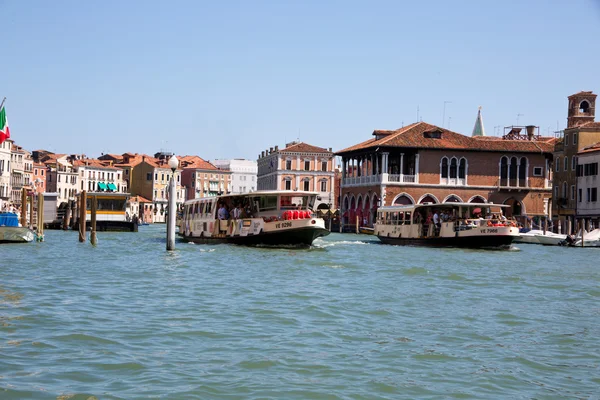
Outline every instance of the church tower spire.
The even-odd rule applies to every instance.
[[[478,113],[474,128],[473,129],[472,136],[485,136],[485,131],[482,118],[481,111],[482,107],[480,106],[479,105],[478,112]]]

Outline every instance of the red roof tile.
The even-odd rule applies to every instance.
[[[179,158],[180,163],[179,167],[183,169],[196,169],[213,170],[217,170],[218,168],[209,162],[205,160],[198,156],[183,156]]]
[[[589,153],[596,152],[600,151],[600,142],[597,142],[584,148],[577,153],[579,154],[585,154]]]
[[[502,138],[497,138],[482,136],[473,137],[464,135],[423,122],[419,122],[404,127],[382,137],[372,139],[336,152],[336,154],[340,154],[377,147],[404,147],[411,148],[468,150],[502,152],[500,151],[523,152],[543,152],[552,153],[555,139],[554,137],[541,137],[533,141],[525,140],[506,140]],[[374,136],[379,132],[389,132],[387,131],[374,131]]]
[[[315,146],[302,142],[297,143],[293,143],[289,145],[289,146],[279,151],[282,152],[296,152],[317,153],[331,153],[328,149]]]
[[[567,97],[570,98],[578,96],[584,96],[593,95],[593,91],[580,91],[580,92],[573,94]]]

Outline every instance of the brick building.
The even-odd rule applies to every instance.
[[[578,196],[579,189],[577,171],[579,163],[578,158],[583,150],[600,141],[600,122],[595,122],[595,103],[597,95],[590,91],[582,91],[568,97],[568,110],[567,127],[564,131],[562,137],[555,143],[554,152],[554,175],[553,218],[559,222],[562,232],[566,232],[566,228],[570,225],[572,229],[576,226],[577,208],[582,205],[579,200],[586,200],[587,192],[583,197]],[[585,204],[586,209],[591,207]],[[581,184],[586,180],[580,180]]]
[[[357,216],[363,225],[372,226],[377,208],[384,205],[425,203],[464,202],[504,204],[511,206],[504,211],[507,217],[544,216],[549,214],[549,200],[551,196],[551,165],[555,138],[539,136],[539,128],[534,126],[505,128],[505,134],[501,137],[482,136],[483,128],[475,136],[467,136],[423,122],[418,122],[396,130],[374,130],[372,139],[336,152],[342,159],[341,204],[343,223],[354,223]]]

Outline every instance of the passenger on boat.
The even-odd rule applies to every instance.
[[[229,219],[229,213],[224,203],[221,203],[219,208],[218,211],[218,219],[222,220],[226,220]]]
[[[236,220],[240,218],[242,214],[242,211],[240,206],[239,203],[238,203],[232,211],[231,213],[231,217]]]

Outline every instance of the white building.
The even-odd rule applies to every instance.
[[[216,160],[212,161],[213,165],[222,170],[226,170],[231,172],[231,193],[240,193],[249,192],[257,190],[257,173],[258,169],[256,161],[243,159],[232,159],[230,160]]]
[[[78,191],[78,174],[69,160],[69,156],[64,154],[52,154],[43,162],[48,169],[46,180],[46,191],[50,193],[57,193],[57,204],[59,205],[70,200],[75,200],[75,196]]]
[[[11,156],[11,151],[13,140],[8,139],[1,143],[0,144],[0,204],[4,201],[9,201],[11,196],[11,168],[10,164]]]
[[[11,163],[10,167],[11,183],[11,201],[15,204],[21,204],[22,188],[31,188],[31,179],[33,171],[33,161],[30,152],[13,143],[11,147]]]
[[[576,173],[577,177],[577,219],[593,220],[594,226],[598,226],[600,215],[600,201],[598,197],[600,185],[599,169],[600,159],[600,142],[584,148],[577,153],[577,169]]]
[[[123,170],[110,165],[104,165],[109,162],[93,159],[80,159],[72,162],[79,175],[78,193],[84,190],[88,192],[110,192],[127,193],[127,187],[123,179]]]

